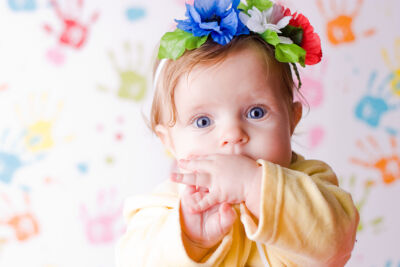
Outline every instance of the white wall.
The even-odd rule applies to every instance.
[[[182,18],[184,14],[183,0],[128,0],[114,1],[98,0],[74,1],[59,0],[60,13],[46,0],[9,0],[0,2],[0,266],[13,267],[22,266],[55,267],[73,266],[92,267],[113,266],[113,246],[124,229],[121,213],[122,201],[127,195],[150,191],[155,184],[166,178],[172,162],[157,139],[146,128],[141,113],[147,112],[151,97],[151,62],[156,45],[162,34],[174,27],[173,18]],[[351,192],[360,209],[362,227],[358,233],[356,246],[349,266],[400,266],[400,217],[398,204],[400,200],[400,21],[398,13],[400,2],[395,0],[364,0],[358,9],[355,1],[323,0],[324,13],[314,0],[298,1],[284,1],[293,11],[299,10],[309,18],[322,39],[324,56],[322,64],[302,70],[303,88],[311,109],[303,119],[294,139],[295,149],[309,158],[318,158],[331,164],[341,179],[341,185]],[[67,41],[59,40],[65,31],[65,18],[71,18],[88,28],[87,34],[82,36],[82,31],[69,32]],[[350,25],[339,27],[328,27],[328,22],[348,14]],[[338,41],[336,45],[327,35],[330,31]],[[126,82],[120,77],[124,73],[133,80]],[[350,33],[354,34],[354,40],[343,41]],[[355,111],[358,105],[362,106],[360,115]],[[118,95],[121,90],[127,94]]]

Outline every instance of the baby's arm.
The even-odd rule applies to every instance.
[[[258,223],[254,221],[242,205],[242,219],[248,237],[255,241],[264,243],[272,258],[276,258],[290,266],[296,264],[300,266],[343,266],[349,258],[354,245],[359,216],[350,195],[339,187],[336,176],[330,168],[324,162],[301,159],[288,169],[272,163],[261,160],[257,161],[263,165],[263,175],[261,187],[260,215]]]
[[[232,236],[230,233],[224,236],[207,256],[204,265],[193,260],[190,255],[194,250],[188,251],[186,246],[181,224],[180,204],[178,190],[178,185],[174,183],[168,182],[162,185],[156,192],[150,195],[133,197],[128,199],[125,203],[124,216],[127,222],[127,229],[124,235],[118,243],[116,250],[116,255],[117,267],[126,267],[141,266],[145,267],[154,266],[219,266],[226,256],[230,248],[232,240]]]
[[[257,161],[263,167],[257,167],[255,163],[241,156],[215,155],[185,162],[181,167],[193,172],[189,174],[181,174],[177,177],[173,177],[174,181],[191,185],[203,186],[209,188],[209,193],[204,196],[200,195],[192,207],[199,212],[221,202],[236,203],[241,203],[241,219],[244,224],[247,235],[250,239],[265,244],[271,257],[288,266],[343,266],[350,256],[354,243],[359,217],[350,195],[339,187],[336,176],[329,166],[322,162],[300,159],[288,169],[266,161],[261,160]]]

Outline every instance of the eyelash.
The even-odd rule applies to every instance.
[[[268,112],[264,105],[260,104],[256,104],[247,109],[247,110],[245,113],[245,117],[248,118],[249,118],[248,115],[251,110],[255,108],[259,108],[262,109],[263,113],[263,116],[260,118],[258,119],[264,118]],[[210,124],[212,124],[213,121],[212,120],[209,116],[204,114],[201,114],[196,116],[190,120],[190,125],[193,125],[196,127],[194,128],[200,129],[204,128],[208,128],[210,126],[204,127],[198,127],[195,125],[194,124],[198,121],[197,120],[203,117],[205,117],[209,119],[210,120]]]

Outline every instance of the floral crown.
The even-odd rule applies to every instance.
[[[306,65],[313,65],[321,61],[322,55],[320,38],[314,31],[307,18],[301,14],[297,13],[292,14],[289,9],[268,0],[248,0],[244,3],[239,0],[195,0],[193,5],[186,4],[186,20],[174,20],[178,23],[176,31],[168,32],[162,37],[158,54],[158,59],[171,59],[176,60],[187,50],[192,50],[197,48],[204,44],[210,36],[214,42],[223,45],[228,44],[235,36],[246,35],[253,33],[259,34],[263,40],[274,48],[275,52],[275,57],[278,61],[286,63],[291,63],[293,67],[299,82],[298,88],[300,88],[301,83],[298,71],[296,65],[298,62],[303,68]]]

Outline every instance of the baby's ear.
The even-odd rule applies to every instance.
[[[298,123],[299,123],[302,116],[302,104],[299,102],[297,101],[292,103],[292,111],[291,128],[291,135],[292,135]]]
[[[167,126],[161,125],[163,124],[158,124],[157,126],[156,124],[155,131],[156,133],[167,150],[173,154],[174,154],[174,152],[172,140],[170,136],[169,130],[168,130]]]

